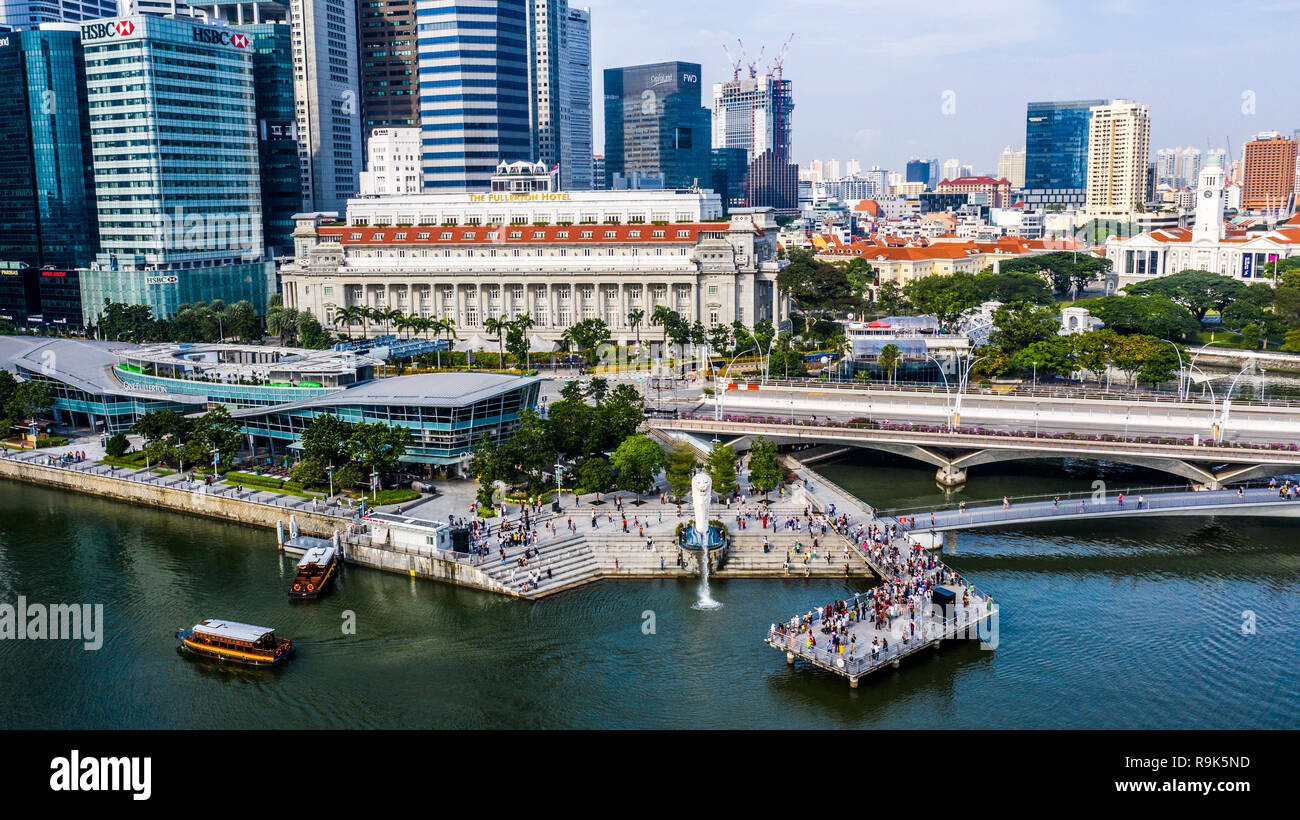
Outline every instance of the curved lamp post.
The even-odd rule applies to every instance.
[[[717,386],[717,400],[715,404],[715,421],[721,421],[723,400],[725,395],[725,384],[728,379],[730,369],[739,358],[749,352],[758,352],[755,348],[751,347],[737,354],[732,358],[724,372],[721,382],[714,382]]]

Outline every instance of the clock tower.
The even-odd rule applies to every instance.
[[[1212,155],[1200,173],[1196,200],[1195,219],[1192,242],[1207,240],[1218,243],[1224,236],[1223,228],[1225,173],[1216,156]]]

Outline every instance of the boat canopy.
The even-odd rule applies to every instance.
[[[306,550],[297,565],[300,568],[304,568],[310,565],[315,565],[322,566],[334,559],[335,549],[332,545],[324,547],[314,547]]]
[[[255,643],[267,635],[273,633],[275,629],[236,622],[216,619],[208,619],[192,627],[195,633],[214,637]]]

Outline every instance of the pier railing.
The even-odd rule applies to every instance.
[[[842,653],[828,645],[807,646],[808,634],[821,619],[811,620],[806,631],[782,633],[771,630],[765,642],[769,645],[827,669],[855,679],[931,646],[940,640],[977,637],[979,624],[994,615],[999,610],[995,605],[990,609],[967,607],[948,622],[926,619],[916,635],[900,635],[898,642],[873,654],[869,647],[857,646]]]
[[[1094,499],[1090,492],[1062,493],[1058,498],[1052,495],[1008,498],[1009,506],[1004,509],[998,500],[990,500],[987,506],[968,504],[964,511],[952,505],[937,507],[881,511],[880,516],[918,518],[916,524],[902,527],[905,532],[924,531],[928,529],[962,528],[975,524],[1032,519],[1066,518],[1091,514],[1183,509],[1229,507],[1239,505],[1293,505],[1300,501],[1300,495],[1290,498],[1279,495],[1278,489],[1264,484],[1248,487],[1243,484],[1231,489],[1219,490],[1190,490],[1185,487],[1169,488],[1140,488],[1109,493],[1100,499]],[[929,513],[942,515],[931,524]]]

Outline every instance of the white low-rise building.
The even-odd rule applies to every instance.
[[[459,337],[485,337],[487,319],[530,316],[534,349],[550,349],[569,326],[588,319],[603,319],[615,340],[663,339],[663,329],[649,323],[654,308],[662,304],[707,327],[739,321],[748,326],[767,318],[779,325],[788,321],[788,301],[777,291],[777,228],[771,208],[741,209],[723,221],[719,197],[710,191],[554,191],[546,168],[520,163],[500,166],[490,194],[435,194],[350,200],[343,223],[323,214],[298,214],[295,236],[296,259],[280,271],[285,306],[307,311],[329,328],[342,307],[398,309],[404,315],[453,320]],[[382,329],[385,323],[369,321],[368,330]],[[641,310],[638,325],[628,317]]]

